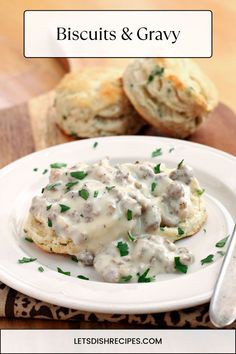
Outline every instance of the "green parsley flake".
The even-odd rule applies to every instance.
[[[84,171],[73,171],[75,172],[71,172],[70,175],[75,178],[79,180],[83,180],[87,175],[88,174]]]
[[[44,169],[43,174],[42,172],[43,175],[47,173],[48,171],[48,169]]]
[[[176,149],[173,147],[169,149],[169,153],[171,153]]]
[[[69,210],[70,208],[70,207],[63,204],[59,204],[60,208],[61,208],[60,212],[63,213]]]
[[[33,241],[31,238],[27,237],[25,237],[25,240],[28,242],[32,243]]]
[[[153,151],[151,156],[154,158],[155,157],[163,155],[162,154],[162,148],[159,148]]]
[[[41,193],[43,194],[45,189],[46,188],[42,188]]]
[[[200,196],[205,192],[205,189],[196,189],[196,193],[199,197]]]
[[[215,255],[211,254],[209,255],[205,258],[201,260],[201,265],[209,263],[212,263],[214,260],[214,256]]]
[[[38,171],[38,168],[34,168],[33,171],[36,172]]]
[[[120,283],[124,283],[128,282],[132,279],[132,275],[128,275],[126,276],[122,276],[119,281]]]
[[[149,83],[153,81],[156,75],[157,76],[162,76],[164,72],[165,69],[164,68],[157,65],[156,65],[155,69],[153,69],[148,77],[147,82]]]
[[[31,258],[23,257],[22,259],[18,259],[18,263],[20,264],[33,262],[37,260],[37,258]]]
[[[225,253],[224,251],[217,251],[217,253],[223,257],[224,257]]]
[[[134,242],[136,240],[134,236],[132,235],[131,231],[128,231],[128,239],[132,242]]]
[[[77,139],[78,138],[79,138],[78,134],[76,132],[72,131],[70,134],[70,136]]]
[[[205,233],[208,231],[204,228],[203,231]]]
[[[185,231],[180,227],[178,227],[178,236],[180,236],[184,235]]]
[[[89,278],[83,275],[78,275],[77,278],[84,280],[89,280]]]
[[[217,251],[218,254],[222,256],[226,255],[225,254],[225,252],[223,251]]]
[[[61,186],[61,182],[56,182],[58,183],[55,183],[47,185],[46,189],[49,190],[55,190],[57,186],[58,187],[60,184]]]
[[[128,209],[127,212],[127,219],[128,221],[132,220],[133,216],[132,214],[132,210]]]
[[[66,193],[69,192],[72,188],[74,186],[78,184],[78,181],[74,181],[76,182],[70,182],[66,183],[65,187],[66,185]]]
[[[175,269],[182,273],[185,273],[186,274],[188,270],[188,266],[181,263],[180,258],[181,257],[175,257]]]
[[[72,255],[71,258],[71,260],[77,263],[79,262],[78,258],[74,255]]]
[[[65,275],[70,276],[71,274],[71,272],[67,271],[63,271],[61,268],[57,267],[57,272]]]
[[[154,192],[157,186],[157,183],[156,182],[152,182],[151,187],[151,192]]]
[[[160,229],[162,232],[165,231],[165,227],[160,227]]]
[[[228,236],[224,238],[219,241],[215,244],[215,247],[222,248],[224,247],[229,237],[230,236]]]
[[[67,166],[67,164],[65,163],[58,162],[50,164],[50,167],[56,169],[60,169]]]
[[[38,268],[39,273],[40,272],[44,272],[44,268],[41,266],[39,267]]]
[[[161,163],[157,164],[154,168],[154,173],[157,174],[161,173],[160,167],[161,165]]]
[[[106,190],[109,191],[110,191],[116,187],[114,186],[106,186]]]
[[[148,270],[145,270],[143,274],[137,273],[138,278],[138,282],[140,283],[144,283],[151,282],[156,278],[154,276],[148,277],[147,276],[147,275],[150,270],[150,268],[146,269]]]
[[[177,169],[179,169],[183,166],[184,160],[183,158],[177,166]]]
[[[94,150],[97,146],[98,144],[98,142],[94,142],[93,146]]]
[[[85,200],[87,200],[89,197],[89,192],[85,189],[80,189],[82,190],[78,190],[80,191],[78,192],[80,197],[81,197]]]
[[[99,192],[98,191],[94,191],[94,195],[93,193],[94,198],[97,198]]]
[[[52,206],[52,204],[49,205],[45,208],[48,210],[50,210]]]
[[[129,254],[129,248],[127,243],[120,241],[119,241],[116,246],[118,249],[120,253],[121,258],[122,257],[125,256]]]
[[[48,227],[52,227],[52,221],[49,217],[48,220]]]

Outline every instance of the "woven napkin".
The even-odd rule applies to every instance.
[[[209,310],[209,304],[199,306],[182,310],[162,313],[158,313],[137,315],[126,315],[94,313],[70,309],[47,303],[35,299],[18,292],[0,282],[0,317],[15,318],[45,319],[52,320],[66,320],[83,321],[100,322],[121,323],[135,325],[145,325],[150,326],[152,325],[161,328],[168,328],[172,327],[181,328],[214,328],[209,319],[208,308]],[[227,328],[235,328],[236,329],[236,322]]]

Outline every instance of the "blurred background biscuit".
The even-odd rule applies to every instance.
[[[124,90],[137,111],[145,120],[158,129],[158,131],[162,134],[179,138],[184,138],[193,133],[198,127],[207,118],[209,114],[216,106],[218,102],[217,93],[213,84],[205,75],[201,70],[196,63],[189,59],[145,58],[147,59],[138,59],[130,63],[123,74]]]
[[[113,135],[133,134],[137,133],[144,124],[124,93],[121,79],[123,70],[115,67],[89,67],[74,73],[67,74],[58,85],[56,89],[55,105],[56,121],[59,126],[66,134],[77,137],[91,137]]]

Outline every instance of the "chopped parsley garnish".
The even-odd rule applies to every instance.
[[[58,163],[54,163],[50,164],[50,167],[55,169],[59,169],[68,166],[66,165],[68,164],[64,163],[56,162]]]
[[[94,195],[93,193],[94,198],[97,198],[99,192],[98,191],[94,191]]]
[[[120,283],[124,283],[128,282],[132,279],[132,275],[128,275],[126,276],[121,276],[120,280],[119,281]]]
[[[225,254],[225,252],[223,251],[218,251],[216,252],[222,256],[226,255]]]
[[[84,179],[87,175],[88,174],[84,171],[73,171],[75,172],[71,172],[70,175],[75,178],[79,180],[80,180]]]
[[[57,267],[57,269],[58,273],[59,273],[69,276],[71,275],[71,272],[67,271],[63,271],[61,268]]]
[[[44,169],[43,174],[42,172],[43,175],[47,173],[48,171],[48,169]]]
[[[205,233],[208,231],[204,228],[203,231]]]
[[[161,163],[157,164],[154,168],[154,173],[157,174],[161,173],[160,167],[161,165]]]
[[[165,69],[164,68],[157,65],[156,65],[155,69],[151,71],[150,75],[148,77],[147,82],[149,83],[153,81],[155,76],[162,76],[164,72]]]
[[[131,231],[128,231],[128,239],[132,242],[134,242],[136,240],[134,236],[132,235]]]
[[[66,185],[66,193],[70,191],[72,187],[78,184],[78,181],[74,181],[76,182],[70,182],[66,183],[65,187]]]
[[[59,182],[55,183],[47,185],[46,189],[49,190],[55,190],[56,187],[62,184],[60,183],[62,182]]]
[[[74,255],[72,255],[71,258],[71,260],[77,263],[79,262],[78,258]]]
[[[201,260],[201,265],[209,263],[212,263],[214,260],[214,256],[215,255],[211,254],[209,255],[205,258]]]
[[[42,188],[41,191],[42,195],[44,192],[45,188]]]
[[[205,192],[205,189],[196,189],[196,193],[199,197],[200,196]]]
[[[222,248],[224,247],[229,237],[230,236],[228,236],[224,238],[219,241],[215,244],[215,247]]]
[[[161,156],[162,154],[162,148],[159,148],[153,151],[151,156],[154,157]]]
[[[178,236],[180,236],[184,235],[185,231],[180,227],[178,227]]]
[[[38,268],[39,273],[40,272],[44,272],[44,268],[41,266],[39,267]]]
[[[33,262],[37,260],[37,258],[31,258],[23,257],[22,259],[18,259],[18,263],[20,263],[20,264]]]
[[[38,171],[38,168],[34,168],[33,171],[36,172]]]
[[[119,241],[116,246],[118,249],[120,253],[121,258],[122,257],[125,256],[129,254],[129,248],[127,243],[120,241]]]
[[[176,149],[173,147],[169,149],[169,153],[171,153]]]
[[[85,276],[81,275],[78,275],[77,278],[84,280],[89,280],[89,278]]]
[[[152,182],[151,187],[151,192],[154,192],[157,186],[157,183],[156,182]]]
[[[70,136],[75,138],[79,138],[78,134],[76,132],[72,131],[70,134]]]
[[[127,219],[128,221],[132,220],[133,216],[132,214],[132,210],[128,209],[127,212]]]
[[[52,204],[49,205],[45,208],[48,210],[50,210],[52,206]]]
[[[71,208],[70,207],[63,204],[59,204],[60,208],[61,208],[60,212],[62,213],[67,211]]]
[[[156,278],[154,276],[148,277],[147,276],[147,275],[150,270],[150,268],[147,269],[143,272],[145,273],[139,274],[141,273],[137,273],[138,278],[138,282],[140,283],[144,283],[151,282]]]
[[[49,217],[48,220],[48,227],[52,227],[52,221]]]
[[[106,190],[109,191],[115,188],[115,186],[106,186]]]
[[[162,232],[165,231],[165,227],[160,227],[160,229]]]
[[[25,240],[32,243],[34,241],[30,238],[28,237],[25,237]]]
[[[177,169],[180,169],[182,166],[184,162],[184,160],[183,158],[177,166]]]
[[[89,196],[89,192],[85,189],[80,189],[82,190],[78,190],[80,191],[78,192],[80,197],[81,197],[85,200],[87,200]]]
[[[186,274],[188,270],[188,266],[181,263],[180,258],[181,257],[175,257],[175,269],[182,273],[185,273]]]
[[[98,144],[98,142],[94,142],[93,147],[94,148],[96,148]]]

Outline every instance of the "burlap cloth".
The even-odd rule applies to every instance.
[[[12,289],[0,282],[0,317],[15,318],[45,319],[52,320],[63,320],[86,321],[100,322],[121,323],[134,325],[140,325],[155,326],[161,328],[173,327],[180,328],[214,328],[210,321],[208,312],[209,304],[202,305],[192,308],[182,310],[156,314],[134,315],[125,315],[93,313],[70,309],[46,303],[27,296]],[[236,328],[236,322],[227,328]]]

